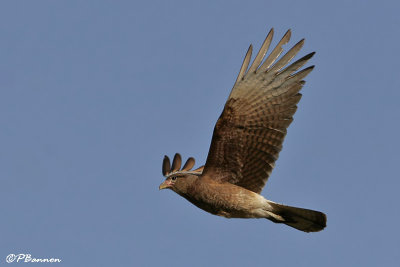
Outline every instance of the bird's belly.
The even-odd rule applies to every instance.
[[[212,214],[229,218],[258,218],[265,217],[266,199],[260,195],[249,190],[232,185],[231,184],[228,188],[219,186],[214,187],[216,188],[208,187],[204,194],[199,194],[191,197],[185,196],[184,197],[196,206]]]

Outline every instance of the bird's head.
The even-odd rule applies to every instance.
[[[203,170],[203,166],[194,170],[191,170],[195,163],[194,158],[190,157],[181,169],[181,162],[182,162],[180,154],[176,153],[173,159],[172,166],[170,164],[170,159],[165,155],[162,166],[162,173],[166,178],[164,182],[160,184],[159,189],[170,189],[178,193],[183,193],[186,189],[189,180],[191,181],[201,175]]]

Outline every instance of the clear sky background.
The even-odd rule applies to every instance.
[[[400,22],[398,1],[84,1],[0,1],[0,264],[8,266],[5,259],[8,254],[29,253],[36,258],[60,258],[65,266],[400,266],[399,198],[400,75],[399,66]],[[271,27],[275,28],[275,44],[289,27],[293,30],[291,46],[304,37],[306,42],[300,56],[313,51],[318,52],[308,65],[316,64],[302,91],[303,96],[274,171],[262,194],[273,201],[324,211],[328,217],[328,226],[323,232],[308,234],[265,220],[224,219],[202,211],[171,191],[157,189],[162,180],[161,165],[163,156],[180,152],[184,158],[195,156],[198,166],[205,162],[214,126],[234,82],[249,44],[257,50]]]

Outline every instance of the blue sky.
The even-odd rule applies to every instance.
[[[1,1],[0,6],[0,204],[0,265],[7,265],[5,259],[8,254],[28,253],[37,258],[60,258],[63,262],[56,266],[399,266],[399,185],[400,88],[399,57],[400,30],[399,5],[397,1],[96,1],[50,1]],[[225,219],[205,213],[171,191],[158,191],[158,185],[162,182],[161,165],[163,156],[180,152],[184,158],[195,156],[198,166],[206,160],[213,128],[233,84],[248,46],[251,42],[257,51],[271,27],[275,28],[275,42],[287,29],[292,28],[292,45],[302,38],[307,38],[300,56],[313,51],[317,52],[310,64],[317,66],[308,77],[294,122],[290,127],[277,165],[262,194],[269,199],[282,203],[324,211],[328,217],[328,226],[323,232],[308,234],[264,220]]]

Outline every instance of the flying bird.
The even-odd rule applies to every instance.
[[[182,160],[180,154],[175,154],[171,165],[169,158],[165,155],[162,166],[162,173],[166,178],[158,189],[170,189],[185,198],[196,206],[212,214],[229,218],[265,218],[277,223],[282,223],[304,232],[316,232],[326,228],[326,215],[322,212],[279,204],[266,199],[260,194],[274,167],[287,132],[287,128],[291,123],[301,96],[299,92],[305,83],[304,78],[313,70],[314,66],[307,67],[299,71],[315,53],[311,53],[290,64],[291,60],[300,50],[304,43],[304,38],[291,48],[286,54],[279,58],[283,50],[282,46],[289,42],[291,35],[291,30],[287,31],[273,50],[266,56],[275,31],[271,29],[249,68],[252,51],[252,44],[248,49],[233,88],[225,104],[223,111],[215,125],[210,148],[205,165],[192,171],[195,161],[191,156],[181,169]]]

